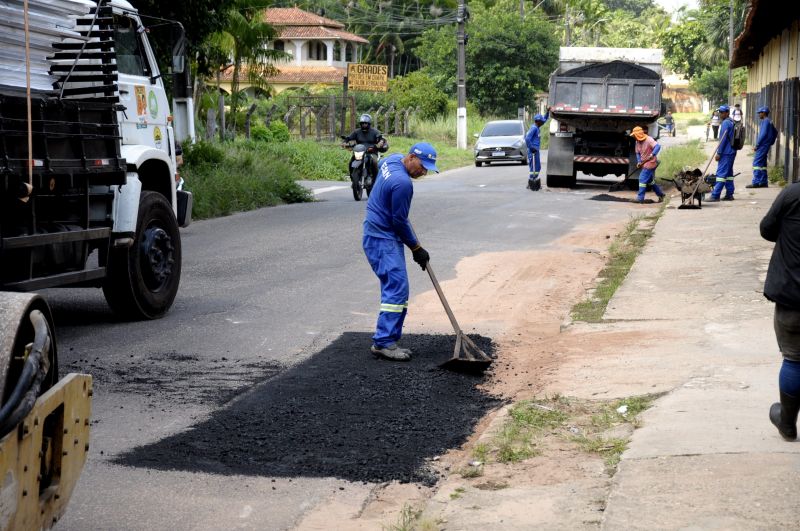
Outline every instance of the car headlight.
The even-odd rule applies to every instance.
[[[523,142],[522,140],[519,140],[512,144],[512,147],[516,148],[520,148],[522,146]]]

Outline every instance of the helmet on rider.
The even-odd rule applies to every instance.
[[[359,119],[359,125],[363,132],[364,131],[368,131],[371,126],[371,124],[372,120],[370,115],[368,114],[362,114]]]

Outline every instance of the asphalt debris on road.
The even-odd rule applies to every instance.
[[[62,365],[64,372],[86,372],[91,374],[97,388],[118,393],[128,393],[138,395],[144,400],[160,406],[175,407],[200,403],[221,406],[258,383],[274,376],[284,368],[281,364],[271,361],[244,361],[221,356],[211,360],[202,359],[195,354],[166,351],[132,356],[126,359],[72,359]]]
[[[375,359],[369,352],[370,333],[345,333],[323,350],[263,383],[190,429],[152,444],[134,449],[116,459],[118,464],[159,469],[279,477],[330,477],[363,482],[415,482],[431,485],[438,480],[436,473],[428,464],[430,459],[464,443],[485,414],[503,402],[479,388],[484,378],[441,370],[438,366],[452,356],[455,336],[422,334],[404,336],[402,344],[416,353],[411,363],[400,363]],[[491,339],[476,335],[469,335],[480,348],[491,355],[495,349]]]

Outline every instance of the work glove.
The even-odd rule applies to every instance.
[[[421,245],[417,245],[417,247],[412,250],[413,259],[416,263],[420,265],[421,269],[424,271],[430,259],[430,255]]]

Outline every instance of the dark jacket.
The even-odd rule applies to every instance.
[[[354,141],[358,144],[364,144],[367,148],[376,146],[379,141],[383,139],[381,132],[374,128],[370,128],[367,132],[364,132],[359,128],[349,135],[344,141]]]
[[[776,243],[769,265],[764,288],[764,296],[772,301],[796,310],[800,310],[800,183],[788,185],[778,196],[760,224],[760,232],[763,238]]]

